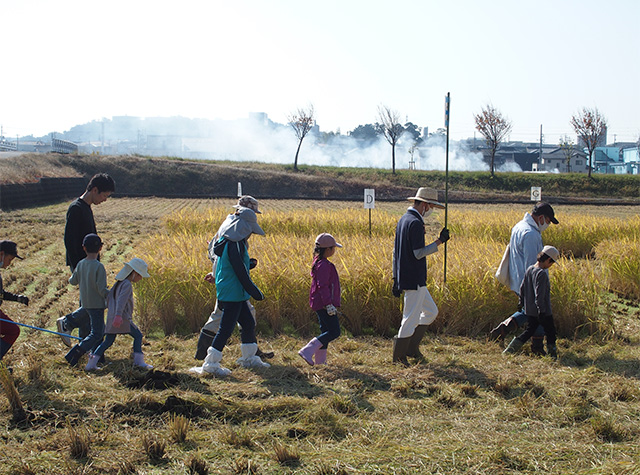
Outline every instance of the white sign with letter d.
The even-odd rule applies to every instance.
[[[375,209],[375,190],[373,189],[364,189],[364,209]]]

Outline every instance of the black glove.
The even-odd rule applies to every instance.
[[[257,259],[253,258],[250,258],[249,263],[249,269],[254,269],[257,265],[258,262]]]
[[[397,283],[395,279],[394,278],[392,288],[392,292],[393,296],[400,298],[402,294],[402,292],[397,285]]]
[[[448,229],[447,228],[443,228],[440,233],[438,239],[443,243],[447,242],[450,238],[450,234]]]
[[[16,301],[23,304],[27,306],[29,305],[29,299],[27,296],[23,295],[18,295]]]

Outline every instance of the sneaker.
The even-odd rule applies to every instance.
[[[71,334],[71,330],[67,330],[65,323],[65,318],[67,317],[61,317],[56,320],[57,330],[60,333],[67,334],[65,335],[69,335]],[[71,347],[72,345],[71,338],[67,336],[61,335],[60,336],[62,341],[66,346]]]

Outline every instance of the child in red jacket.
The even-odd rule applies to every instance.
[[[297,353],[310,365],[319,364],[326,364],[328,344],[340,336],[340,324],[337,313],[337,308],[341,306],[340,285],[339,278],[335,266],[327,259],[335,254],[336,248],[342,247],[331,234],[323,233],[316,238],[314,256],[311,272],[312,280],[309,303],[311,307],[317,314],[322,334],[312,340]]]

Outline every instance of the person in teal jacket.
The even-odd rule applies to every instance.
[[[255,322],[249,306],[249,299],[263,300],[264,296],[260,290],[252,281],[249,274],[250,264],[247,240],[253,234],[265,235],[265,233],[257,222],[257,214],[249,208],[240,208],[229,222],[226,229],[221,229],[213,251],[218,256],[215,269],[215,281],[218,304],[222,311],[220,327],[205,358],[201,371],[224,376],[230,373],[228,369],[221,366],[222,352],[236,325],[239,324],[241,328],[241,347],[242,357],[236,361],[244,367],[268,367],[257,354],[257,342],[255,332]]]

